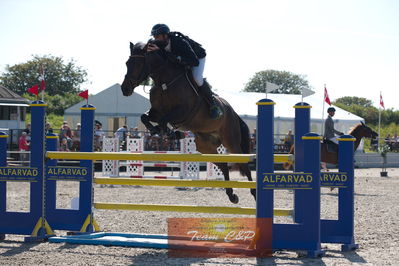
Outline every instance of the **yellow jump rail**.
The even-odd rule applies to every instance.
[[[204,162],[247,163],[252,161],[256,158],[256,154],[170,154],[156,153],[152,154],[140,153],[130,153],[108,152],[52,152],[50,151],[46,153],[46,157],[50,159],[63,159],[86,160],[128,160],[135,161],[133,160],[152,161],[175,161],[200,162]],[[292,155],[283,154],[275,155],[275,162],[286,162],[291,160]]]
[[[119,203],[103,203],[99,202],[94,204],[95,209],[112,210],[129,210],[152,211],[175,212],[205,213],[233,214],[244,215],[256,215],[256,208],[236,207],[222,207],[204,206],[182,205],[172,205],[150,204],[141,204]],[[278,209],[274,209],[274,216],[293,216],[293,210]]]

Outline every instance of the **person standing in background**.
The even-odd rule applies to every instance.
[[[29,154],[27,153],[29,150],[30,143],[29,142],[27,139],[27,132],[23,131],[21,136],[20,136],[18,144],[19,144],[20,157],[21,165],[28,165],[29,163]],[[25,163],[26,162],[28,163]]]

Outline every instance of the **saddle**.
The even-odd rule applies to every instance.
[[[330,152],[338,153],[339,146],[335,143],[332,141],[325,138],[323,138],[323,142],[326,146],[327,147],[327,151]]]

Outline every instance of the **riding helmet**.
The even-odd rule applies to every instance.
[[[337,110],[333,107],[329,107],[327,110],[327,113],[334,112]]]
[[[169,27],[165,24],[158,24],[154,25],[151,31],[151,35],[154,36],[162,34],[168,34],[170,31]]]

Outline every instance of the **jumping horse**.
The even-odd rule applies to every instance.
[[[150,91],[150,99],[151,107],[149,111],[142,115],[141,119],[151,134],[171,132],[167,125],[179,130],[188,130],[194,133],[197,150],[202,153],[215,154],[222,143],[230,153],[249,153],[250,143],[249,129],[245,122],[241,119],[225,99],[215,96],[219,105],[223,111],[223,115],[215,121],[210,118],[208,104],[198,92],[198,88],[191,78],[190,70],[169,60],[162,49],[147,53],[147,44],[142,43],[130,44],[130,57],[126,63],[127,72],[121,87],[124,96],[130,96],[139,85],[149,77],[155,82]],[[241,175],[247,176],[248,180],[253,181],[248,164],[237,164]],[[223,173],[225,181],[229,181],[229,171],[227,163],[215,163]],[[239,199],[232,188],[226,188],[226,193],[232,203],[238,203]],[[251,194],[256,198],[256,190],[251,188]],[[155,127],[152,123],[159,124]]]

